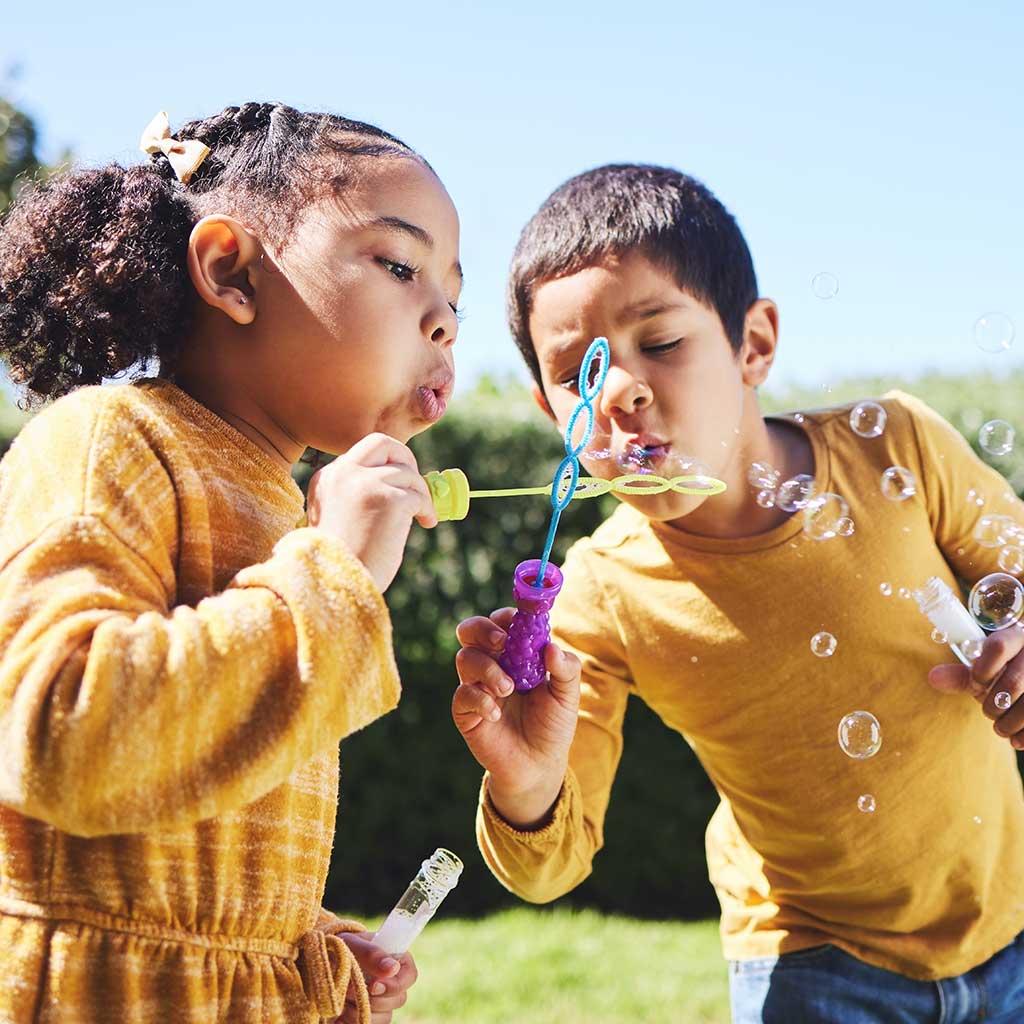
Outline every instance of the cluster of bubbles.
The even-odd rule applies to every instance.
[[[1024,527],[1008,515],[994,514],[987,514],[980,517],[975,527],[973,535],[975,542],[986,548],[999,549],[998,566],[1003,572],[1016,576],[1024,574]]]
[[[849,757],[858,760],[865,760],[877,754],[882,744],[881,728],[877,718],[868,711],[857,710],[844,715],[838,726],[838,739],[840,747]],[[876,799],[871,793],[865,793],[858,798],[857,807],[863,813],[873,813],[876,809]]]

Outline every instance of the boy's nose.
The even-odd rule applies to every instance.
[[[444,298],[426,317],[423,324],[424,333],[436,344],[442,347],[449,347],[455,343],[458,329],[458,317]]]
[[[605,416],[628,415],[648,406],[654,397],[652,391],[645,381],[621,367],[611,366],[600,394],[599,404],[600,410]]]

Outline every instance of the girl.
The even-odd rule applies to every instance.
[[[395,707],[400,692],[383,593],[397,571],[412,520],[435,525],[430,497],[405,441],[441,417],[452,385],[459,290],[458,219],[451,200],[426,162],[393,136],[365,123],[250,102],[171,132],[160,115],[143,136],[149,165],[81,171],[22,195],[0,230],[0,349],[17,381],[38,398],[56,397],[138,364],[158,362],[161,376],[115,387],[84,387],[51,405],[25,427],[0,466],[0,937],[4,966],[0,1019],[7,1021],[344,1022],[386,1024],[416,976],[412,959],[386,957],[361,927],[320,910],[335,824],[339,739]],[[310,481],[307,525],[290,468],[307,446],[343,454]]]

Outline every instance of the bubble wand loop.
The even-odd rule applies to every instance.
[[[583,359],[579,377],[580,400],[569,419],[565,432],[565,456],[556,471],[551,490],[552,515],[542,558],[521,562],[515,570],[513,591],[517,606],[499,664],[512,680],[518,692],[530,691],[545,680],[544,650],[550,639],[549,612],[562,585],[562,573],[548,561],[562,511],[575,493],[579,477],[579,454],[584,450],[592,435],[595,419],[593,405],[607,374],[610,354],[606,338],[597,338],[592,342]],[[580,416],[587,416],[580,443],[574,444],[572,438]],[[597,371],[591,383],[591,370],[598,360]]]

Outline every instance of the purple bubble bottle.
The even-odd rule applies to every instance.
[[[547,674],[544,664],[544,650],[550,639],[549,613],[563,583],[563,577],[558,567],[549,562],[546,567],[542,586],[536,585],[541,559],[530,559],[520,563],[515,570],[513,592],[517,610],[508,630],[508,639],[498,663],[512,679],[518,692],[527,692],[544,682]]]

